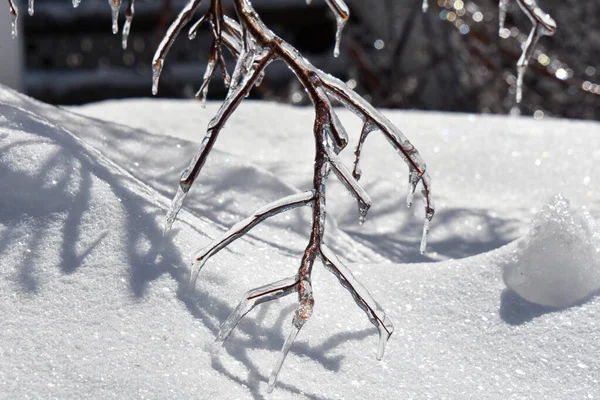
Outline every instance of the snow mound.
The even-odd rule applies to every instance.
[[[568,307],[589,297],[600,289],[600,230],[594,218],[588,212],[574,209],[566,198],[557,193],[539,212],[534,218],[530,231],[521,242],[515,252],[515,262],[507,266],[504,271],[504,280],[507,286],[525,299],[533,303],[558,308]]]

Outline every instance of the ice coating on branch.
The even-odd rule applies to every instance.
[[[517,70],[518,74],[516,86],[516,104],[520,103],[522,98],[522,90],[524,75],[527,68],[529,62],[534,52],[535,45],[539,39],[541,35],[540,28],[535,26],[534,26],[524,45],[522,54],[520,58],[517,63]]]
[[[243,220],[237,223],[221,235],[213,240],[209,245],[200,249],[195,253],[190,280],[191,287],[194,287],[198,275],[205,263],[222,249],[251,230],[255,226],[264,220],[278,214],[298,207],[307,205],[313,201],[315,197],[314,191],[309,191],[288,196],[270,203],[260,208]]]
[[[370,196],[352,175],[349,170],[335,153],[330,149],[326,149],[328,159],[336,175],[341,182],[350,193],[358,202],[359,220],[360,224],[364,223],[368,211],[372,203]]]
[[[123,26],[122,37],[122,47],[124,50],[127,49],[128,42],[128,38],[130,33],[132,21],[135,12],[134,7],[134,0],[129,0],[128,7],[126,13],[126,19]]]
[[[535,0],[516,0],[522,10],[532,22],[533,26],[527,39],[522,46],[523,50],[522,54],[517,63],[516,101],[518,105],[522,99],[522,91],[524,75],[530,60],[534,53],[535,46],[541,36],[545,35],[550,36],[554,34],[556,30],[556,22],[538,6]],[[504,28],[504,22],[508,0],[500,0],[500,33]]]
[[[28,0],[28,14],[31,16],[35,15],[34,14],[34,0]]]
[[[519,242],[513,254],[513,259],[504,267],[503,278],[507,287],[530,302],[546,306],[564,308],[582,301],[597,293],[600,288],[600,226],[590,214],[582,209],[573,207],[562,194],[557,194],[534,216],[529,231]]]
[[[356,279],[352,273],[337,257],[326,245],[322,244],[320,248],[323,262],[325,266],[330,272],[334,274],[344,288],[350,292],[357,305],[366,313],[369,320],[379,331],[379,340],[377,348],[377,359],[381,360],[384,354],[385,346],[394,329],[392,322],[387,318],[385,312],[364,286]]]
[[[191,40],[195,39],[196,36],[199,29],[206,19],[206,15],[203,15],[202,17],[191,26],[188,32],[188,39]]]
[[[425,215],[426,215],[420,249],[424,253],[427,243],[427,236],[429,229],[429,224],[434,214],[434,208],[430,193],[431,180],[426,172],[426,165],[422,158],[414,147],[399,130],[399,129],[380,113],[375,110],[372,106],[337,78],[319,71],[318,73],[319,79],[328,94],[339,101],[351,111],[364,120],[367,120],[387,138],[389,142],[408,165],[410,170],[414,169],[420,174],[423,187],[422,191],[425,205]]]
[[[206,70],[203,77],[203,81],[201,86],[197,92],[195,97],[202,100],[202,107],[205,107],[208,91],[209,84],[214,73],[216,65],[216,56],[215,51],[213,46],[207,65]]]
[[[216,342],[222,345],[245,315],[258,305],[266,302],[278,299],[296,291],[298,286],[298,281],[296,277],[291,277],[275,282],[250,290],[245,294],[243,299],[236,308],[222,324],[216,338]]]
[[[153,96],[157,94],[159,81],[164,64],[164,60],[174,41],[183,27],[185,25],[190,21],[194,13],[203,0],[189,0],[176,19],[169,27],[158,47],[153,58],[152,65],[153,74],[152,89]]]
[[[121,0],[108,0],[108,2],[111,8],[112,26],[112,33],[114,34],[118,33],[118,16],[121,4]]]

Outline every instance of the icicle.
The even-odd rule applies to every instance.
[[[392,324],[390,320],[384,315],[384,320],[378,328],[379,336],[378,344],[377,349],[376,359],[380,361],[382,360],[385,352],[385,348],[388,341],[392,334],[394,329]],[[387,329],[384,328],[387,327]]]
[[[502,38],[503,37],[502,33],[504,29],[505,20],[508,6],[509,0],[500,0],[499,3],[499,34]]]
[[[206,105],[206,102],[209,84],[211,80],[215,70],[216,64],[216,52],[217,50],[213,43],[213,45],[207,66],[203,77],[203,81],[201,86],[195,96],[197,99],[201,99],[203,109]]]
[[[80,0],[72,0],[72,4],[73,8],[77,8],[80,4]]]
[[[335,16],[336,20],[336,33],[335,38],[334,57],[338,57],[340,52],[340,45],[341,41],[342,31],[349,17],[349,10],[347,6],[343,0],[325,0],[333,12]]]
[[[134,0],[129,0],[128,7],[126,13],[126,20],[123,26],[122,37],[122,47],[124,50],[127,49],[128,39],[130,32],[132,21],[134,14]]]
[[[355,155],[354,168],[352,174],[356,180],[360,180],[362,175],[362,171],[360,167],[360,158],[362,151],[363,146],[366,139],[369,133],[376,129],[376,126],[369,121],[366,117],[363,122],[363,126],[361,132],[360,138],[354,153]]]
[[[427,245],[427,235],[428,237],[430,223],[434,214],[432,209],[431,211],[427,212],[424,223],[422,237],[420,247],[420,253],[423,254],[425,253]]]
[[[114,34],[118,33],[118,17],[119,11],[121,4],[121,0],[108,0],[108,2],[111,8],[112,20],[112,33]]]
[[[163,67],[163,61],[162,59],[158,59],[153,63],[152,72],[152,95],[156,95],[158,91],[158,86],[160,77]]]
[[[343,20],[340,18],[336,18],[337,20],[337,26],[335,38],[334,57],[339,57],[340,51],[340,47],[342,31],[345,24],[345,20]]]
[[[258,79],[256,80],[255,87],[259,87],[261,85],[265,75],[265,71],[262,71],[259,75]]]
[[[9,7],[12,18],[11,25],[11,30],[12,38],[14,39],[17,37],[18,33],[18,9],[14,1],[15,0],[8,0]]]
[[[31,16],[35,15],[34,14],[34,0],[28,0],[28,14]]]
[[[421,178],[419,174],[415,169],[411,168],[409,175],[408,193],[407,197],[406,202],[407,207],[409,208],[412,206],[414,194],[416,189],[416,187]]]
[[[366,220],[366,218],[368,211],[370,207],[365,206],[364,204],[359,201],[358,204],[359,219],[358,220],[360,225],[363,225]]]
[[[292,328],[284,344],[280,354],[274,366],[269,379],[268,388],[268,392],[272,393],[276,383],[278,375],[289,351],[301,328],[301,326],[297,326],[296,324],[292,324]]]
[[[196,36],[199,29],[204,22],[205,22],[207,14],[205,14],[196,22],[192,25],[188,32],[188,39],[191,40],[195,39]]]
[[[177,215],[181,208],[185,198],[187,194],[179,185],[176,194],[171,203],[166,215],[165,220],[163,232],[163,242],[169,237],[172,226],[175,220]]]
[[[312,315],[313,307],[313,303],[312,299],[303,299],[297,309],[292,324],[292,328],[283,346],[279,356],[272,370],[269,380],[268,392],[272,393],[277,380],[278,375],[289,351],[300,330],[306,321]]]
[[[516,86],[516,103],[519,105],[522,99],[522,90],[524,74],[526,70],[526,66],[518,66],[517,68],[518,74]]]
[[[422,7],[422,12],[425,13],[427,12],[429,7],[428,2],[428,0],[423,0]]]

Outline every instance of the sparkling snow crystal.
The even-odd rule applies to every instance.
[[[582,210],[574,209],[566,198],[557,193],[539,212],[535,217],[529,232],[520,242],[515,254],[515,261],[504,269],[504,281],[508,287],[530,302],[553,307],[568,307],[594,294],[600,287],[600,234],[597,224],[590,214]]]

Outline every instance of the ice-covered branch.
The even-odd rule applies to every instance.
[[[251,88],[257,81],[260,77],[263,70],[273,58],[272,52],[268,52],[254,58],[250,69],[240,84],[230,86],[227,96],[217,113],[210,122],[207,129],[207,133],[201,144],[199,149],[191,161],[188,167],[182,174],[176,194],[168,211],[166,216],[164,232],[165,239],[168,236],[175,219],[184,202],[186,196],[205,163],[208,156],[219,134],[225,123],[249,92]],[[238,65],[245,62],[238,60]]]
[[[529,62],[534,53],[535,47],[541,36],[552,36],[556,32],[557,26],[553,18],[542,10],[537,4],[535,0],[516,0],[522,10],[532,22],[532,28],[528,37],[523,46],[523,51],[517,63],[516,101],[518,105],[522,99],[522,94],[523,78]],[[506,37],[504,25],[509,0],[500,0],[499,7],[499,31],[501,37]]]
[[[377,359],[381,360],[384,354],[385,346],[394,329],[392,322],[387,318],[385,313],[381,307],[362,284],[358,282],[352,273],[325,244],[321,244],[320,251],[322,260],[326,268],[336,276],[343,287],[349,291],[357,304],[367,315],[370,321],[379,330],[379,343],[377,349]]]
[[[406,204],[412,203],[412,196],[418,183],[422,182],[426,213],[422,246],[423,252],[429,223],[434,212],[430,194],[431,183],[424,162],[414,147],[391,122],[342,82],[317,69],[294,48],[269,30],[252,7],[250,0],[233,0],[239,22],[223,15],[219,0],[212,0],[208,11],[189,29],[188,36],[191,40],[204,22],[211,24],[213,35],[211,54],[199,94],[203,98],[217,63],[222,63],[220,50],[224,44],[237,59],[226,98],[207,128],[207,134],[198,151],[181,177],[177,193],[167,216],[165,231],[167,235],[185,197],[198,175],[224,124],[253,86],[259,82],[267,65],[273,60],[281,60],[292,70],[312,101],[316,113],[313,131],[316,146],[312,190],[271,203],[237,224],[195,255],[190,278],[191,288],[195,285],[198,274],[209,258],[267,218],[288,209],[310,204],[312,208],[312,227],[310,237],[296,276],[251,290],[224,323],[218,335],[218,341],[224,341],[242,318],[258,304],[282,297],[293,292],[298,292],[298,304],[289,333],[273,368],[269,381],[269,392],[273,389],[279,372],[290,349],[300,330],[312,314],[314,302],[312,287],[312,269],[316,258],[321,258],[328,269],[337,276],[342,286],[349,290],[360,308],[366,312],[370,320],[379,329],[380,337],[377,355],[379,359],[383,356],[384,346],[394,328],[378,304],[352,274],[324,244],[326,213],[326,181],[331,168],[358,203],[361,222],[371,204],[371,199],[358,182],[360,153],[367,134],[373,130],[380,130],[398,151],[409,167],[409,192]],[[334,97],[363,119],[364,125],[356,152],[356,160],[353,173],[341,161],[337,155],[348,145],[348,136],[329,99]],[[190,0],[169,29],[154,57],[154,90],[167,52],[184,25],[188,23],[201,0]],[[335,52],[338,52],[341,31],[349,16],[348,9],[342,0],[326,0],[336,16],[337,27]]]
[[[252,215],[234,225],[234,226],[217,238],[213,240],[210,244],[197,252],[194,256],[190,281],[191,287],[195,286],[196,279],[200,271],[207,261],[225,247],[245,234],[258,224],[266,219],[286,211],[299,207],[309,205],[315,198],[315,193],[311,191],[289,196],[278,200],[268,204],[255,211]]]
[[[368,133],[373,130],[380,130],[402,157],[409,167],[409,192],[407,196],[407,205],[412,205],[412,196],[419,181],[422,183],[425,209],[425,219],[420,250],[424,252],[426,247],[429,224],[435,212],[435,208],[431,196],[431,182],[426,170],[426,165],[416,149],[400,131],[397,127],[355,92],[338,79],[318,70],[319,79],[329,94],[365,121],[356,153],[355,168],[355,175],[360,171],[358,167],[363,143]]]
[[[367,213],[372,203],[370,196],[352,175],[346,166],[341,161],[335,153],[328,149],[326,149],[328,159],[337,177],[351,194],[355,197],[358,202],[359,216],[359,221],[361,224],[365,221]]]
[[[184,25],[186,25],[191,19],[193,15],[202,2],[202,0],[190,0],[185,6],[179,14],[175,21],[171,24],[159,45],[152,61],[153,76],[152,89],[152,93],[156,94],[158,90],[158,86],[160,75],[164,66],[164,60],[170,49],[173,43],[179,34]]]
[[[296,276],[258,287],[247,292],[242,300],[236,308],[222,324],[216,338],[216,342],[220,344],[224,343],[241,320],[246,315],[255,307],[260,304],[278,299],[297,291],[299,283]]]

